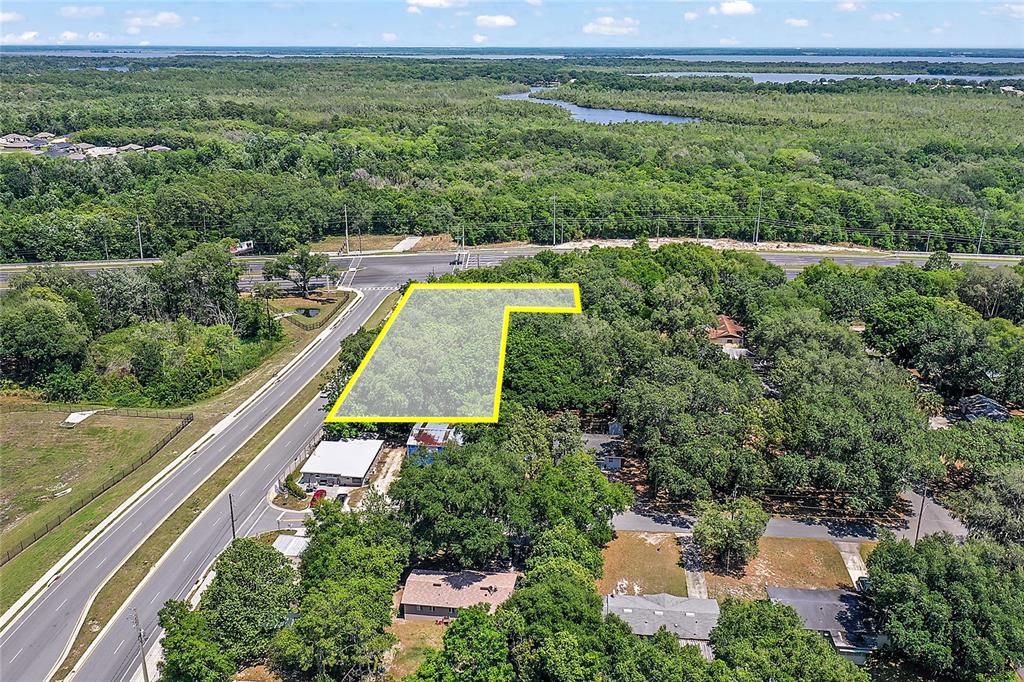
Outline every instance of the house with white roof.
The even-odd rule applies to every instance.
[[[299,484],[307,487],[328,488],[355,488],[367,485],[370,472],[383,450],[384,440],[349,439],[340,441],[323,441],[319,443],[311,456],[300,469]]]

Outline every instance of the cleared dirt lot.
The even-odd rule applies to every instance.
[[[101,413],[93,415],[73,429],[60,427],[67,413],[38,411],[0,414],[0,526],[3,532],[2,547],[15,544],[67,508],[72,501],[92,492],[120,470],[142,456],[177,425],[178,420],[144,417],[111,416]],[[59,497],[54,495],[69,488],[70,492]]]
[[[852,587],[849,576],[841,556],[834,544],[826,540],[762,537],[760,541],[760,555],[750,563],[742,575],[723,575],[710,572],[705,573],[710,598],[720,599],[731,596],[747,599],[762,599],[767,597],[765,589],[766,585],[794,588],[829,588]]]
[[[631,595],[665,593],[681,596],[687,596],[685,571],[680,564],[680,548],[676,535],[669,533],[619,532],[603,551],[604,557],[604,576],[598,583],[598,591],[603,595],[614,593]]]

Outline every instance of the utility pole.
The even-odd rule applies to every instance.
[[[928,230],[927,235],[926,247],[925,251],[930,253],[930,250],[931,230]]]
[[[139,643],[142,663],[143,678],[144,682],[149,682],[148,672],[145,658],[146,652],[144,634],[138,616],[137,611],[134,606],[130,608]]]
[[[347,256],[350,252],[349,233],[349,227],[347,213],[347,205],[344,208],[344,216],[345,238],[345,252]]]
[[[229,509],[231,524],[232,535],[233,541],[237,537],[236,535],[235,520],[233,512],[233,503],[232,496],[229,492]]]
[[[137,233],[139,248],[139,258],[142,259],[144,258],[143,251],[143,247],[141,233],[141,229],[140,220],[138,216],[136,216],[136,223]]]
[[[696,236],[699,241],[700,238],[701,229],[702,223],[702,218],[700,215],[698,218],[697,227],[697,231]]]
[[[755,224],[754,240],[754,244],[757,245],[759,240],[759,230],[761,218],[762,205],[763,201],[763,190],[759,187],[759,198],[757,216]]]
[[[919,538],[924,510],[924,506],[927,495],[927,485],[926,481],[923,485],[923,489],[921,499],[915,534],[914,544],[915,548]]]
[[[987,221],[987,212],[983,213],[983,218],[981,226],[981,230],[979,236],[976,249],[976,254],[980,254],[980,250],[983,237]]]
[[[554,246],[556,243],[556,195],[552,195],[552,245]]]

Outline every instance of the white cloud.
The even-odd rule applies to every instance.
[[[720,13],[727,16],[746,15],[755,13],[757,11],[754,5],[748,0],[725,0],[716,7],[711,8],[713,13]]]
[[[66,42],[74,41],[79,37],[78,33],[71,31],[65,31],[60,34],[60,40]]]
[[[1011,18],[1018,19],[1024,19],[1024,4],[1010,3],[1006,3],[996,7],[990,12],[984,12],[982,13],[1003,14],[1008,14]]]
[[[59,15],[68,18],[95,18],[103,15],[105,11],[104,7],[100,6],[64,6],[59,9]]]
[[[683,16],[685,21],[693,21],[699,18],[699,13],[692,11],[686,11]]]
[[[506,15],[478,15],[475,20],[476,26],[486,28],[503,28],[516,26],[517,22],[512,16]]]
[[[455,7],[461,7],[467,5],[467,0],[406,0],[407,5],[425,8],[445,9]]]
[[[834,34],[830,32],[821,32],[820,36],[825,39],[830,39],[834,38]]]
[[[154,12],[148,11],[130,11],[126,13],[127,17],[125,21],[125,31],[130,34],[138,34],[145,28],[177,28],[182,26],[184,22],[181,16],[173,12],[167,11]]]
[[[858,11],[863,8],[863,5],[860,3],[852,1],[845,1],[839,2],[836,6],[836,11],[847,12],[854,12]]]
[[[474,44],[484,44],[489,40],[488,36],[477,33],[472,36],[472,40]]]
[[[23,20],[24,16],[14,12],[0,12],[0,23],[10,23],[19,21]]]
[[[725,46],[733,46],[738,45],[740,41],[734,38],[722,38],[719,40],[719,44]]]
[[[902,14],[898,12],[882,12],[871,15],[871,19],[874,21],[883,21],[887,22],[897,20]]]
[[[146,40],[143,40],[138,43],[139,46],[146,46],[150,45],[150,41]]]
[[[526,3],[532,6],[540,6],[543,4],[543,0],[526,0]]]
[[[107,37],[105,33],[97,31],[94,31],[89,33],[87,37],[91,41],[98,41],[105,40]]]
[[[390,32],[385,32],[380,35],[381,40],[386,43],[390,43],[395,42],[398,38],[397,34]]]
[[[789,26],[799,28],[805,28],[809,26],[810,22],[806,19],[790,18],[786,18],[784,23]]]
[[[5,44],[29,44],[37,42],[39,35],[37,31],[26,31],[19,34],[9,33],[0,38],[0,43]]]
[[[610,16],[602,16],[586,24],[582,29],[584,33],[590,34],[616,36],[633,34],[638,31],[639,21],[630,17],[624,17],[620,20]]]
[[[419,6],[409,5],[406,9],[407,12],[411,14],[416,14],[418,15],[423,13]]]
[[[933,27],[933,28],[929,30],[932,35],[940,35],[944,33],[944,29],[941,27]]]

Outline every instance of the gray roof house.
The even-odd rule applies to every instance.
[[[968,421],[974,421],[981,418],[987,418],[994,421],[1003,422],[1007,421],[1010,417],[1009,411],[1004,407],[994,400],[984,395],[978,394],[962,398],[959,402],[959,407],[964,418]]]
[[[769,586],[766,591],[771,602],[785,604],[793,608],[804,622],[806,627],[823,635],[831,642],[837,652],[858,665],[864,664],[869,654],[880,647],[884,637],[875,633],[871,615],[870,603],[864,595],[852,590],[806,589],[773,587]]]
[[[138,144],[130,143],[132,144],[127,144],[117,147],[118,151],[123,152],[129,152],[140,151],[144,149],[144,147]]]
[[[664,627],[678,638],[681,644],[697,646],[708,661],[714,657],[710,644],[710,633],[717,624],[721,612],[717,600],[683,597],[662,593],[649,595],[634,595],[612,594],[605,597],[603,610],[605,615],[613,614],[625,622],[636,635],[652,636]]]

